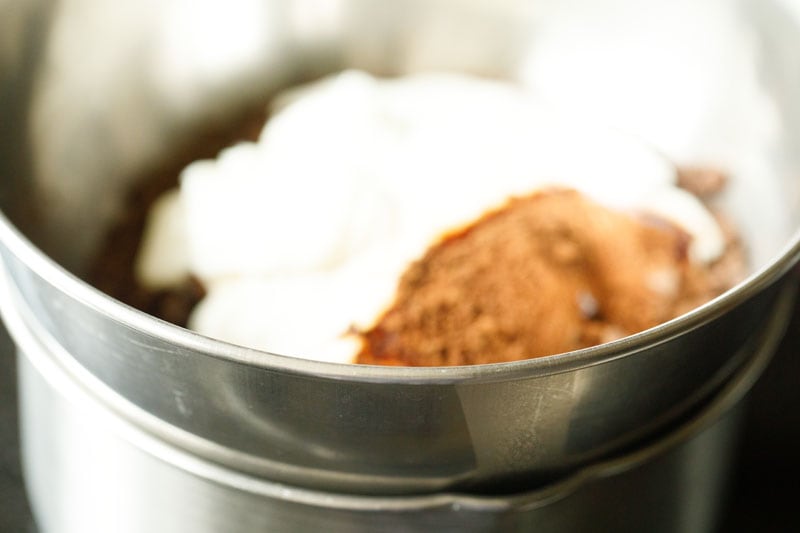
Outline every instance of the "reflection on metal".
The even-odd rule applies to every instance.
[[[662,431],[701,407],[753,358],[800,253],[800,67],[796,64],[797,21],[787,17],[779,2],[677,2],[652,4],[660,10],[644,13],[640,2],[370,1],[237,2],[216,27],[207,8],[180,1],[126,3],[125,7],[87,0],[64,0],[56,3],[0,1],[0,252],[26,329],[69,369],[71,384],[83,388],[120,422],[171,453],[159,460],[132,445],[117,447],[119,436],[102,428],[87,429],[25,361],[29,472],[56,471],[47,457],[75,458],[58,464],[71,484],[82,478],[87,487],[108,489],[108,478],[89,478],[83,453],[98,450],[97,465],[106,464],[122,485],[106,492],[126,505],[120,516],[131,517],[131,525],[159,530],[148,520],[190,520],[193,531],[237,531],[224,525],[235,515],[242,532],[264,524],[264,513],[250,512],[265,502],[248,489],[268,479],[274,498],[268,508],[298,527],[308,509],[290,497],[307,498],[308,489],[343,493],[426,494],[442,490],[493,490],[561,475],[605,458]],[[653,62],[684,57],[672,54],[672,35],[695,39],[696,58],[721,61],[722,75],[751,76],[741,85],[729,82],[710,115],[692,116],[706,105],[666,108],[671,86],[649,100],[636,100],[632,130],[640,120],[655,132],[658,116],[671,123],[703,124],[687,141],[694,151],[685,154],[655,133],[651,140],[675,158],[719,157],[735,178],[721,203],[737,217],[753,256],[753,276],[709,305],[647,332],[594,349],[524,362],[442,370],[340,366],[281,357],[210,340],[154,320],[100,294],[61,267],[79,273],[130,184],[148,166],[191,136],[192,129],[264,102],[279,88],[346,67],[363,68],[379,74],[397,74],[427,68],[457,69],[527,82],[554,98],[547,79],[536,79],[551,63],[545,46],[576,42],[567,36],[610,40],[572,48],[571,97],[603,108],[607,120],[633,100],[617,97],[606,103],[597,99],[625,79],[599,78],[604,63],[619,57],[615,49],[637,43],[643,31],[628,33],[632,12],[652,31]],[[171,460],[215,465],[236,478],[237,490],[199,480],[192,517],[178,513],[168,519],[165,505],[188,485],[184,465],[167,466]],[[458,517],[478,528],[529,523],[517,515],[501,519],[473,512],[467,502],[430,497],[435,517],[450,516],[456,504],[465,514]],[[239,39],[221,46],[187,46],[174,24],[197,40],[210,24],[221,32],[251,16]],[[364,527],[402,525],[403,497],[372,511]],[[308,520],[330,520],[332,529],[352,518],[348,511],[316,508]],[[37,484],[37,507],[51,509],[60,496]],[[680,83],[702,80],[703,64],[693,57],[684,66],[699,69],[677,77]],[[638,63],[606,63],[618,75],[643,76]],[[546,512],[549,520],[566,520],[569,513],[556,505]],[[236,61],[222,63],[215,53],[234,53]],[[70,521],[92,520],[75,507]],[[583,77],[576,73],[588,59],[593,64]],[[676,491],[668,483],[661,486],[664,498]],[[361,505],[343,496],[344,508]],[[719,148],[732,138],[732,153]],[[60,451],[45,448],[59,441]]]

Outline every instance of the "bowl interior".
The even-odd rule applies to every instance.
[[[76,0],[48,3],[32,0],[0,3],[0,125],[0,161],[0,210],[40,249],[73,272],[82,275],[132,184],[206,129],[224,128],[242,114],[264,105],[280,89],[345,68],[361,68],[384,76],[442,68],[507,79],[529,86],[557,109],[634,133],[680,164],[713,164],[728,170],[733,178],[719,205],[736,221],[746,240],[753,270],[795,259],[787,250],[800,223],[800,65],[796,60],[797,22],[782,3],[761,0],[649,3],[627,0],[500,0],[337,0],[195,2],[180,0],[110,3]],[[325,478],[314,483],[374,489],[375,475],[406,490],[435,486],[395,478],[418,475],[442,484],[573,464],[622,441],[629,444],[646,423],[686,413],[687,398],[699,398],[730,371],[729,361],[767,313],[770,294],[750,306],[719,305],[732,316],[647,346],[618,344],[619,351],[590,366],[572,354],[529,365],[476,369],[469,380],[448,382],[437,369],[425,375],[347,367],[324,374],[318,368],[199,340],[134,313],[109,316],[24,272],[26,298],[46,329],[98,380],[125,399],[164,421],[160,436],[184,446],[206,452],[208,442],[219,444],[218,460],[248,470],[251,458],[274,479],[311,484],[306,468],[363,475],[354,480]]]
[[[733,178],[720,204],[736,221],[748,244],[753,270],[771,262],[792,237],[800,219],[800,149],[800,99],[800,65],[793,58],[798,20],[789,16],[782,4],[756,1],[696,3],[685,1],[653,5],[627,0],[600,2],[397,0],[390,3],[364,0],[286,2],[245,0],[198,5],[184,0],[138,2],[114,7],[101,3],[67,0],[51,13],[36,1],[28,7],[6,5],[5,36],[15,36],[23,43],[0,53],[5,78],[1,117],[21,126],[3,133],[0,162],[3,177],[10,176],[0,196],[0,208],[43,250],[72,271],[80,273],[131,185],[144,171],[165,158],[201,127],[224,124],[240,112],[262,105],[280,88],[344,68],[360,68],[386,76],[426,70],[456,70],[517,81],[530,87],[557,108],[634,133],[680,164],[711,164],[729,171]]]

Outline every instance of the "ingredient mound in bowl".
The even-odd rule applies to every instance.
[[[510,361],[560,353],[618,339],[667,321],[724,292],[742,277],[745,259],[736,236],[706,202],[725,185],[721,173],[704,169],[679,171],[643,143],[619,133],[555,115],[515,85],[457,75],[429,74],[381,81],[363,73],[347,72],[279,97],[257,141],[228,147],[212,160],[199,145],[195,163],[144,180],[100,254],[90,281],[111,295],[152,314],[215,338],[284,355],[338,362],[398,365],[458,365]]]
[[[538,192],[524,198],[514,198],[505,206],[433,246],[403,274],[393,303],[370,330],[360,333],[366,340],[357,360],[362,363],[409,365],[456,365],[501,362],[566,352],[615,340],[665,322],[716,296],[721,287],[712,270],[688,260],[689,236],[678,227],[656,217],[633,217],[604,208],[573,190],[561,189]]]

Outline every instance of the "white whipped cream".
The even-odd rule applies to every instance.
[[[350,362],[357,351],[357,341],[346,334],[351,326],[367,328],[390,302],[401,272],[445,233],[469,223],[512,197],[549,185],[572,186],[607,206],[628,211],[649,211],[674,221],[692,235],[691,258],[708,262],[721,254],[725,240],[713,217],[696,198],[675,186],[676,169],[643,142],[615,131],[555,115],[515,85],[452,74],[428,74],[381,81],[361,72],[348,71],[283,96],[257,143],[243,143],[223,151],[216,160],[192,163],[181,174],[180,192],[166,195],[152,213],[137,267],[142,282],[151,287],[169,286],[191,271],[208,286],[208,294],[191,315],[189,327],[209,336],[281,354],[341,362]]]

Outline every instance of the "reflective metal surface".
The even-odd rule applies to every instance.
[[[727,4],[756,39],[755,56],[741,56],[742,64],[757,66],[759,87],[777,113],[780,139],[769,151],[768,172],[746,180],[750,161],[719,161],[740,170],[724,203],[734,213],[754,253],[753,276],[722,298],[659,328],[595,349],[519,363],[448,369],[371,368],[307,362],[223,344],[157,321],[105,297],[62,268],[79,274],[130,183],[141,170],[174,148],[198,124],[220,120],[294,82],[352,65],[390,75],[426,68],[450,68],[520,80],[537,39],[566,20],[594,27],[587,3],[574,2],[574,12],[558,2],[368,2],[229,2],[220,10],[178,1],[111,5],[83,0],[57,2],[8,2],[4,4],[0,111],[3,128],[0,206],[7,217],[0,226],[2,258],[30,313],[26,326],[51,339],[99,384],[97,392],[116,414],[161,441],[228,467],[300,486],[368,493],[426,492],[445,489],[482,490],[504,483],[535,484],[635,443],[683,417],[711,396],[758,348],[747,342],[763,331],[788,272],[800,254],[797,236],[800,168],[797,161],[800,115],[794,96],[800,92],[800,72],[793,61],[798,25],[775,3],[751,1]],[[762,182],[778,192],[761,203],[749,188]],[[243,21],[251,22],[233,43],[224,43],[224,26],[240,28]],[[619,22],[637,2],[620,2]],[[730,131],[756,130],[743,118]],[[230,45],[221,67],[215,52]],[[663,20],[663,31],[682,21]],[[692,9],[692,2],[679,2],[680,9]]]
[[[629,531],[700,532],[714,529],[740,417],[737,405],[764,369],[783,333],[795,300],[793,291],[782,296],[778,310],[759,342],[761,349],[698,415],[678,429],[631,453],[588,467],[539,490],[502,496],[473,496],[447,493],[421,496],[363,496],[315,491],[246,476],[178,450],[118,417],[96,393],[98,388],[82,378],[66,353],[51,352],[52,342],[26,330],[15,310],[6,314],[21,350],[19,361],[25,469],[33,506],[43,533],[72,533],[96,531],[172,533],[184,531],[232,533],[262,531],[535,531],[550,532]]]
[[[728,494],[719,512],[720,520],[717,533],[781,533],[800,529],[800,517],[793,511],[797,482],[800,477],[800,460],[796,453],[800,446],[800,420],[794,415],[800,402],[800,389],[796,387],[800,369],[800,360],[795,355],[800,352],[800,305],[796,302],[793,317],[784,339],[773,360],[748,396],[742,442],[731,466],[726,486]],[[18,427],[14,347],[7,335],[0,328],[0,395],[4,395],[0,407],[0,485],[0,530],[18,533],[37,533],[23,486],[19,456]]]

